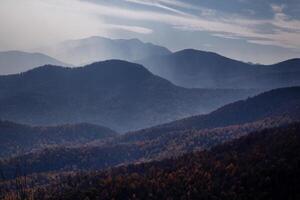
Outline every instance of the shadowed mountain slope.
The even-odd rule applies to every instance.
[[[22,162],[26,163],[30,161],[31,167],[26,169],[27,173],[56,171],[63,170],[65,171],[81,169],[89,170],[102,169],[122,164],[154,160],[160,160],[164,158],[177,157],[185,153],[202,150],[209,149],[217,145],[248,134],[248,133],[266,128],[282,126],[300,120],[300,95],[288,96],[294,93],[300,88],[285,88],[264,93],[250,99],[225,106],[207,115],[198,116],[177,121],[167,124],[134,132],[130,132],[102,143],[92,142],[83,147],[71,148],[57,147],[59,148],[52,148],[11,159],[5,162],[2,168],[9,177],[13,176],[15,163]],[[257,108],[257,112],[249,113],[252,118],[237,118],[231,116],[240,116],[242,117],[248,113],[248,108],[250,110]],[[285,96],[285,101],[280,100]]]
[[[20,73],[34,68],[40,66],[48,64],[64,66],[68,65],[64,63],[46,55],[39,53],[30,53],[19,51],[8,51],[6,52],[0,52],[0,73],[1,75],[10,74]]]
[[[212,52],[207,52],[190,49],[186,49],[168,55],[158,56],[148,58],[138,61],[155,74],[167,79],[177,85],[192,88],[257,88],[268,89],[281,87],[298,86],[300,85],[300,59],[293,59],[272,65],[254,65],[227,58]]]
[[[229,90],[187,89],[175,86],[168,81],[152,74],[142,66],[137,64],[116,60],[111,60],[92,64],[84,67],[74,68],[66,68],[55,66],[45,66],[37,68],[21,74],[5,76],[0,76],[0,118],[12,121],[37,125],[43,125],[87,122],[106,126],[121,132],[155,125],[188,116],[201,113],[206,113],[227,103],[250,96],[258,92],[255,90]]]

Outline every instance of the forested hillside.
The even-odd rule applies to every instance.
[[[116,137],[118,134],[114,131],[108,128],[102,126],[84,123],[78,124],[68,124],[57,126],[34,127],[26,125],[20,124],[15,123],[7,121],[0,121],[0,157],[13,157],[14,155],[23,154],[30,152],[34,150],[40,150],[44,148],[49,148],[52,146],[73,146],[85,144],[89,142],[97,140],[101,140]]]
[[[185,153],[209,149],[217,145],[240,137],[246,135],[251,132],[261,130],[265,128],[277,127],[300,120],[299,111],[300,97],[296,91],[300,88],[284,88],[264,93],[253,98],[227,105],[207,115],[198,116],[151,128],[127,133],[104,142],[92,141],[84,146],[74,147],[55,147],[9,159],[3,162],[2,168],[6,177],[11,178],[15,176],[15,167],[16,163],[22,163],[22,166],[29,166],[24,169],[27,174],[55,171],[84,170],[92,170],[103,169],[114,166],[127,163],[155,160],[159,160],[171,157],[177,157]],[[249,110],[253,111],[253,116]],[[245,118],[242,116],[250,116]]]
[[[62,200],[91,199],[203,199],[257,199],[261,200],[270,199],[296,199],[300,198],[299,194],[300,184],[300,173],[299,169],[300,155],[300,124],[297,123],[279,128],[267,129],[249,135],[223,145],[218,146],[209,151],[205,151],[192,154],[188,154],[176,159],[168,159],[158,162],[143,163],[119,167],[109,170],[101,172],[81,173],[65,176],[45,187],[39,187],[29,190],[26,194],[31,195],[38,199],[58,199]]]

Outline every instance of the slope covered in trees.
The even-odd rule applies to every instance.
[[[177,156],[190,152],[209,149],[221,143],[246,135],[250,132],[271,127],[276,127],[296,121],[300,119],[299,113],[300,98],[297,92],[300,88],[284,88],[264,93],[253,98],[226,106],[210,114],[191,118],[151,128],[125,134],[103,143],[92,142],[83,147],[73,148],[52,148],[15,158],[9,160],[3,163],[3,169],[8,177],[14,177],[14,164],[22,160],[30,163],[32,168],[26,169],[28,173],[66,170],[89,169],[87,170],[101,169],[125,163],[155,160]],[[250,118],[242,118],[248,114],[252,117]]]
[[[158,162],[144,163],[118,167],[113,169],[101,172],[80,173],[76,175],[62,177],[59,181],[54,181],[50,186],[35,188],[27,192],[38,199],[64,200],[89,199],[206,199],[223,199],[227,200],[238,199],[256,199],[260,200],[273,199],[300,199],[300,172],[299,168],[300,158],[300,124],[296,123],[288,126],[284,126],[279,128],[267,129],[254,133],[223,145],[218,146],[209,151],[205,151],[186,155],[176,159],[168,159]]]
[[[300,118],[300,87],[290,87],[288,88],[281,88],[262,93],[253,97],[243,100],[238,101],[224,106],[206,115],[198,115],[191,117],[186,118],[169,123],[157,126],[152,128],[153,130],[149,129],[145,129],[146,131],[157,132],[163,131],[164,132],[176,130],[193,129],[198,129],[218,127],[226,126],[230,125],[239,124],[260,120],[265,118],[286,115],[292,118]]]
[[[112,130],[108,128],[96,125],[88,124],[84,123],[78,124],[69,124],[57,126],[47,127],[32,127],[27,125],[19,124],[7,121],[0,121],[0,157],[11,156],[15,154],[22,154],[27,153],[31,151],[48,147],[61,145],[68,146],[83,144],[96,140],[100,140],[115,137],[117,136],[117,133]]]
[[[106,126],[120,132],[147,127],[170,121],[195,114],[204,113],[211,111],[227,103],[250,96],[257,92],[253,90],[226,90],[187,89],[175,86],[168,81],[152,74],[142,66],[137,64],[116,60],[95,63],[84,67],[76,68],[66,68],[55,66],[43,66],[21,74],[6,76],[0,76],[0,118],[7,120],[29,124],[40,125],[49,125],[86,122]]]

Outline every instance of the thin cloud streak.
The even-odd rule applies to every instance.
[[[175,13],[182,15],[187,15],[187,14],[177,9],[173,8],[172,7],[161,4],[162,1],[155,1],[139,0],[124,0],[127,2],[143,5],[147,6],[154,7],[162,9]]]
[[[151,29],[138,26],[129,26],[125,25],[109,24],[103,24],[103,27],[108,29],[112,29],[121,30],[132,32],[143,34],[149,34],[153,33],[153,30]]]
[[[158,22],[168,24],[177,29],[193,31],[206,31],[211,32],[214,36],[226,38],[243,39],[251,43],[263,44],[268,45],[268,44],[282,47],[293,48],[300,48],[300,37],[298,33],[299,29],[297,25],[300,23],[298,20],[289,20],[288,17],[282,18],[278,18],[278,14],[282,15],[282,13],[275,13],[274,19],[268,20],[263,20],[245,19],[240,16],[232,15],[222,15],[222,18],[214,15],[198,16],[187,15],[185,16],[151,11],[126,9],[112,6],[107,6],[100,5],[96,6],[92,6],[95,13],[104,16],[110,16],[124,18],[141,21],[141,20]],[[266,24],[267,23],[272,24],[279,29],[274,33],[261,33],[257,31],[257,26]],[[276,7],[274,12],[281,12],[284,10]],[[288,30],[279,30],[281,29],[290,29]]]
[[[175,0],[126,0],[124,1],[140,4],[153,6],[160,5],[166,5],[181,8],[187,8],[192,9],[196,6],[190,5],[192,4],[185,3],[181,1]]]
[[[284,12],[285,6],[281,5],[270,5],[270,9],[274,12],[274,18],[261,20],[259,19],[247,19],[233,14],[219,13],[217,11],[199,7],[199,16],[192,15],[185,11],[179,10],[180,8],[189,9],[193,9],[191,5],[175,0],[155,0],[151,1],[147,0],[124,0],[124,1],[158,7],[166,11],[152,11],[143,9],[134,9],[85,1],[79,0],[28,0],[24,1],[12,0],[3,0],[2,4],[11,6],[7,8],[3,6],[0,7],[0,17],[3,19],[12,19],[33,30],[26,35],[33,34],[34,30],[41,37],[46,34],[44,30],[36,30],[31,22],[41,24],[41,27],[45,26],[48,32],[55,35],[54,37],[63,39],[78,38],[90,35],[109,35],[110,31],[118,29],[143,34],[150,34],[154,32],[151,28],[139,26],[137,22],[151,22],[162,23],[183,31],[203,31],[208,32],[217,37],[235,39],[242,39],[252,43],[267,45],[272,45],[290,48],[300,48],[300,21],[291,19]],[[274,32],[270,33],[263,33],[257,30],[259,26],[263,26],[266,24],[272,24],[275,28]],[[124,23],[124,19],[129,20],[131,25],[127,25],[122,23],[114,24],[110,24],[106,22],[106,18],[118,19]],[[6,22],[11,31],[16,33],[24,31],[24,29],[18,30],[17,27],[12,27]],[[13,5],[17,5],[17,11],[14,15],[10,15]],[[49,23],[44,26],[43,21]],[[175,11],[171,13],[167,12],[171,10]],[[21,38],[18,34],[15,38]],[[27,10],[23,9],[24,5]],[[9,32],[5,33],[9,36]]]

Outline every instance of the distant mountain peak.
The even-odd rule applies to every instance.
[[[129,76],[133,78],[139,78],[151,75],[151,73],[145,68],[142,65],[121,60],[113,59],[115,60],[109,60],[96,62],[86,65],[79,67],[73,68],[69,67],[65,67],[54,65],[49,65],[49,64],[37,67],[33,69],[27,71],[23,73],[27,74],[40,73],[47,75],[46,74],[51,72],[52,73],[62,73],[70,71],[71,72],[75,72],[80,70],[82,72],[91,72],[91,71],[95,74],[103,75],[104,74],[112,76],[119,74],[125,76],[123,77]]]
[[[139,39],[135,38],[130,38],[128,39],[109,39],[115,41],[131,42],[138,43],[142,43],[147,44]]]
[[[96,62],[81,67],[81,69],[89,69],[100,70],[103,72],[108,73],[106,72],[117,73],[124,73],[124,75],[130,73],[139,73],[135,75],[149,75],[152,73],[142,66],[142,65],[126,61],[122,60],[115,59],[111,60],[108,60]]]
[[[142,65],[134,63],[131,62],[118,59],[110,59],[108,60],[103,61],[99,61],[83,66],[84,67],[90,67],[98,65],[119,65],[117,66],[124,65],[130,65],[141,66],[142,68]]]
[[[174,55],[181,56],[192,56],[190,55],[197,56],[201,56],[199,55],[206,56],[210,56],[221,57],[225,59],[230,59],[214,52],[206,51],[195,49],[184,49],[179,51],[178,51],[174,53]]]
[[[48,64],[40,66],[37,67],[24,72],[23,71],[23,75],[25,73],[34,73],[39,72],[54,71],[63,71],[65,69],[71,69],[70,67],[66,67],[55,65]]]
[[[283,66],[291,65],[292,66],[299,66],[300,69],[300,58],[293,58],[288,60],[287,60],[277,63],[276,63],[270,66],[282,65]]]
[[[24,72],[34,68],[40,66],[47,64],[57,65],[64,66],[68,66],[68,64],[66,64],[56,59],[44,54],[40,53],[32,53],[14,50],[12,51],[0,52],[0,75],[3,75],[12,74]]]
[[[138,61],[153,73],[169,80],[175,84],[181,86],[191,88],[259,88],[268,89],[282,87],[296,86],[300,85],[300,59],[293,59],[271,65],[251,64],[225,57],[216,53],[192,49],[185,49],[171,54],[151,57]]]
[[[143,59],[149,57],[156,55],[164,55],[169,54],[172,52],[165,47],[142,41],[136,38],[126,39],[117,39],[107,38],[99,36],[93,36],[87,38],[72,40],[68,40],[61,43],[56,46],[49,47],[39,50],[41,51],[65,61],[77,65],[81,65],[90,63],[100,61],[111,59],[118,59],[132,61]]]

